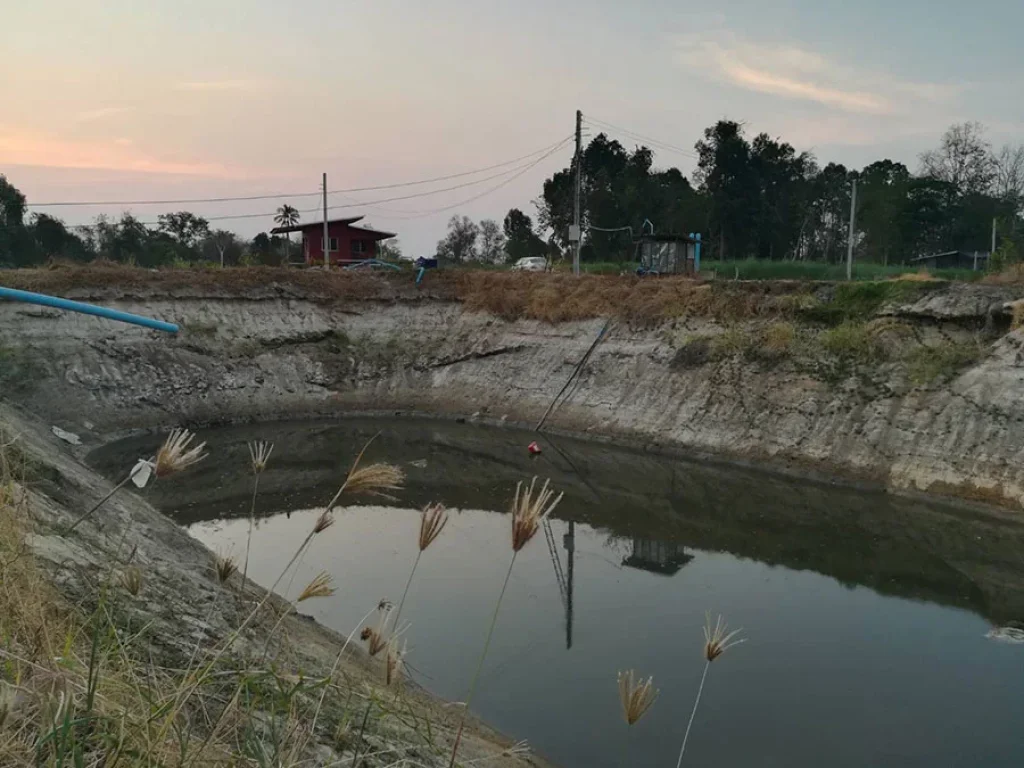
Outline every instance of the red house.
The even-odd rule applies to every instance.
[[[385,232],[366,227],[353,226],[354,223],[363,220],[363,216],[328,220],[329,246],[330,264],[347,264],[377,257],[376,243],[395,237],[394,233]],[[293,232],[301,232],[304,261],[307,265],[324,264],[323,221],[273,228],[271,234],[281,235]]]

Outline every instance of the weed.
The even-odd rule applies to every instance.
[[[917,386],[927,385],[940,378],[951,377],[959,371],[977,361],[982,356],[982,347],[977,340],[962,342],[945,341],[937,345],[917,347],[907,358],[909,379]]]
[[[744,355],[751,349],[753,339],[745,329],[737,325],[733,325],[728,327],[720,333],[712,337],[710,341],[710,351],[713,359],[724,359]]]
[[[779,357],[787,355],[791,353],[796,337],[796,329],[792,323],[786,322],[776,322],[768,326],[762,335],[761,342],[761,347],[768,356]]]
[[[883,360],[887,357],[887,350],[872,331],[867,323],[853,321],[846,321],[838,326],[821,332],[819,337],[822,348],[827,352],[844,360],[867,363],[877,362]]]
[[[713,626],[708,613],[704,629],[705,642],[703,651],[705,660],[704,668],[691,714],[684,736],[677,764],[677,768],[681,766],[685,752],[686,746],[699,705],[709,669],[712,662],[723,655],[728,649],[745,641],[745,639],[738,639],[738,635],[743,630],[734,630],[730,632],[722,617],[718,616],[717,620]]]

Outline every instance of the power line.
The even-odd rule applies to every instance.
[[[585,119],[597,128],[603,127],[621,133],[632,139],[648,143],[658,148],[683,155],[693,159],[699,159],[699,156],[693,152],[674,145],[619,126],[591,117],[585,116]]]
[[[507,185],[527,172],[560,149],[570,139],[568,138],[541,157],[534,161],[514,175],[491,188],[471,197],[453,204],[429,211],[408,218],[420,218],[453,209],[475,201],[498,190]]]
[[[314,192],[302,192],[267,194],[246,196],[149,200],[87,201],[59,201],[29,204],[29,208],[59,207],[169,205],[230,202],[302,197],[315,197],[323,194],[321,190]],[[521,162],[558,147],[571,137],[567,137],[554,144],[516,158],[473,170],[413,181],[334,190],[329,190],[328,195],[391,189],[429,184],[474,175]],[[498,174],[494,176],[467,184],[480,183],[504,174]]]
[[[456,203],[398,218],[413,219],[428,216],[467,204],[488,195],[514,181],[562,148],[572,137],[568,136],[546,151],[542,156],[530,162],[481,179],[435,190],[407,195],[328,206],[329,211],[360,207],[369,207],[375,204],[428,196],[463,188],[513,174],[498,184],[476,195]],[[202,217],[208,222],[271,217],[277,214],[273,212],[239,214],[209,217]],[[320,213],[321,207],[299,210],[299,214]],[[159,222],[138,222],[145,226],[159,226]],[[74,225],[83,228],[95,228],[95,224]]]

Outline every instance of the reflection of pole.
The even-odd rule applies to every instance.
[[[573,615],[574,564],[575,536],[575,523],[571,520],[568,524],[568,531],[564,537],[564,546],[567,552],[567,591],[566,614],[566,647],[571,649],[572,645]]]

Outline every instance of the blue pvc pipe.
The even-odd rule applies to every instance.
[[[178,333],[179,329],[178,325],[103,307],[32,292],[0,287],[0,298],[82,313],[117,321],[141,326],[169,333]]]

